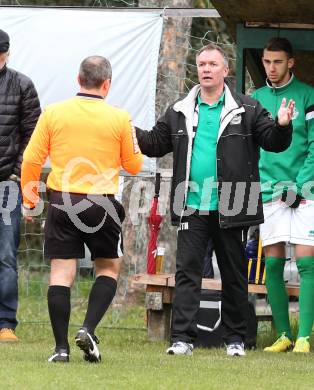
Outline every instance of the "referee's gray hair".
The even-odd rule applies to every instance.
[[[111,80],[112,76],[112,69],[109,60],[104,57],[95,55],[87,57],[83,60],[80,66],[79,73],[79,77],[81,86],[87,89],[99,88],[105,80]]]
[[[223,49],[219,46],[213,43],[211,43],[207,45],[200,48],[196,54],[196,62],[197,60],[197,59],[202,52],[207,51],[217,50],[222,55],[224,62],[224,64],[227,68],[229,65],[229,59],[227,55]]]

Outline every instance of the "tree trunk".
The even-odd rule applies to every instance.
[[[162,114],[169,105],[185,94],[186,61],[189,45],[188,38],[191,27],[192,18],[176,17],[167,17],[164,22],[159,59],[156,98],[156,119]],[[123,193],[123,203],[129,210],[130,198],[133,209],[139,199],[142,210],[137,219],[134,212],[129,213],[124,224],[124,242],[125,248],[124,275],[146,271],[146,255],[148,238],[147,223],[146,219],[148,215],[151,202],[154,192],[154,179],[129,178],[130,183]],[[171,226],[169,207],[170,179],[172,172],[172,153],[157,161],[157,169],[164,175],[168,174],[168,178],[164,177],[162,180],[159,205],[159,211],[164,217],[161,227],[158,243],[166,248],[164,259],[164,270],[172,273],[175,269],[176,239],[176,229]],[[168,5],[172,8],[193,7],[193,0],[173,0],[169,1],[159,0],[139,0],[139,7],[164,7]],[[134,226],[131,219],[139,224]]]

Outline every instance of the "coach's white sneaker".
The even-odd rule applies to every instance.
[[[167,349],[166,353],[170,355],[193,355],[193,344],[191,344],[184,342],[179,341],[174,343],[173,343],[171,347]]]
[[[232,342],[234,343],[227,344],[226,347],[227,352],[227,356],[233,356],[231,357],[238,356],[245,356],[246,354],[244,348],[244,344],[241,342]]]

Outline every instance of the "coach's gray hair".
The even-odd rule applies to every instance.
[[[217,50],[222,55],[224,62],[225,66],[228,67],[229,59],[227,55],[223,49],[219,46],[213,43],[211,43],[207,45],[202,47],[203,48],[199,49],[196,55],[196,62],[197,60],[197,59],[202,52],[207,51]]]
[[[104,57],[95,55],[85,58],[82,62],[80,66],[79,73],[79,77],[81,86],[87,89],[98,88],[101,86],[104,81],[112,78],[112,70],[110,62]]]

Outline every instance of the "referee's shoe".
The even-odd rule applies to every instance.
[[[85,360],[93,363],[97,363],[101,361],[101,357],[97,344],[99,344],[99,341],[95,335],[91,335],[87,330],[86,328],[82,327],[78,332],[75,338],[76,345],[84,352],[84,358]]]
[[[49,363],[68,363],[69,361],[69,351],[66,349],[60,348],[56,348],[54,353],[53,354],[48,360]]]

